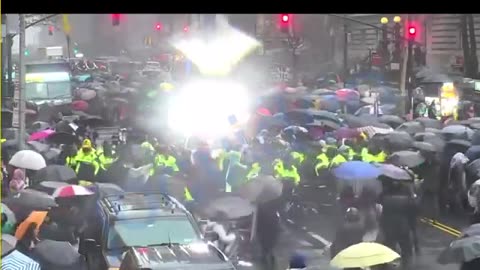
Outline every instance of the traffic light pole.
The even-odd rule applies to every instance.
[[[406,106],[407,106],[407,111],[413,118],[413,94],[412,96],[413,90],[413,70],[412,63],[413,65],[412,52],[413,44],[413,40],[409,40],[408,43],[407,54],[406,59],[407,57],[406,74],[406,82],[407,94],[408,98]]]
[[[345,22],[344,27],[344,42],[343,59],[343,63],[344,79],[343,79],[345,82],[349,74],[348,65],[348,26]]]

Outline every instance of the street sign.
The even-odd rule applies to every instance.
[[[400,63],[391,63],[390,69],[393,70],[400,70]]]

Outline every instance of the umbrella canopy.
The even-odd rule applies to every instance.
[[[3,256],[9,253],[13,250],[15,249],[17,242],[17,237],[16,239],[13,235],[7,234],[2,234],[2,249],[1,247],[2,259],[3,257]]]
[[[278,198],[281,196],[283,188],[283,182],[279,181],[272,176],[268,175],[262,175],[255,178],[250,181],[239,187],[236,193],[241,197],[246,199],[254,203],[262,203],[270,201]]]
[[[465,126],[461,125],[449,125],[451,126],[447,126],[442,129],[442,133],[451,135],[456,137],[461,138],[467,139],[472,137],[474,132],[473,131],[473,130]]]
[[[373,179],[378,177],[381,173],[380,169],[371,164],[365,162],[359,161],[349,161],[342,164],[333,170],[334,176],[340,179],[351,180]]]
[[[403,118],[402,118],[396,115],[383,115],[378,118],[378,119],[380,123],[384,123],[387,124],[393,128],[396,128],[406,122],[405,121]]]
[[[95,183],[96,190],[99,192],[101,197],[109,196],[114,195],[120,195],[126,192],[122,189],[122,188],[115,184],[111,183]]]
[[[391,249],[385,246],[378,243],[368,242],[363,243],[355,244],[341,251],[331,260],[330,264],[335,267],[342,268],[364,268],[382,264],[389,263],[395,260],[400,258],[400,255]]]
[[[26,189],[21,191],[13,196],[8,197],[3,199],[3,203],[7,205],[15,214],[18,220],[23,220],[29,215],[31,211],[36,211],[47,210],[57,205],[53,197],[43,192],[38,191],[30,189]]]
[[[480,236],[480,225],[478,222],[477,224],[473,224],[468,227],[462,231],[462,236],[460,237]]]
[[[436,119],[429,118],[423,117],[419,117],[421,118],[416,118],[414,121],[421,123],[426,127],[424,128],[429,128],[442,129],[443,127],[443,123],[440,121]]]
[[[76,174],[74,170],[69,167],[62,165],[50,165],[46,167],[36,172],[36,173],[33,178],[32,176],[33,181],[37,183],[39,182],[46,181],[65,182],[76,179]]]
[[[374,124],[379,124],[378,119],[372,116],[371,118],[365,117],[361,117],[348,114],[344,115],[341,116],[350,128],[358,128],[368,126],[374,126]],[[390,128],[389,125],[388,128]]]
[[[88,189],[82,186],[74,185],[70,185],[66,186],[60,187],[56,189],[52,196],[56,198],[66,198],[78,196],[84,196],[93,195],[94,193]]]
[[[39,170],[47,166],[44,158],[38,153],[34,151],[30,150],[21,150],[14,154],[12,158],[10,159],[9,164],[16,167],[21,168],[33,170]]]
[[[396,130],[399,131],[403,131],[408,133],[412,135],[419,132],[423,132],[425,130],[425,126],[422,123],[413,121],[414,122],[406,122],[399,126]]]
[[[441,149],[437,149],[433,144],[426,142],[414,142],[412,146],[413,149],[421,151],[430,152],[437,152]]]
[[[201,211],[205,216],[205,218],[217,218],[221,217],[229,220],[249,216],[254,213],[255,207],[249,201],[243,198],[236,196],[227,196],[229,197],[224,197],[213,200],[203,207]]]
[[[382,164],[380,167],[381,171],[381,175],[395,180],[403,180],[408,181],[413,179],[412,175],[409,173],[404,169],[391,164]]]
[[[344,101],[354,99],[360,99],[360,94],[358,91],[350,89],[340,89],[336,91],[335,92],[335,93],[338,99],[342,101]]]
[[[46,140],[48,143],[55,144],[64,144],[68,145],[75,144],[78,140],[78,138],[74,135],[71,133],[60,132],[56,131],[56,132],[49,135]]]
[[[16,250],[15,250],[3,258],[2,257],[1,268],[3,270],[39,270],[41,269],[40,264],[33,260],[31,258]]]
[[[82,100],[87,101],[91,100],[96,97],[96,91],[87,89],[79,89],[80,91],[78,93],[79,96]]]
[[[466,172],[471,176],[478,178],[480,178],[480,159],[476,159],[472,161],[465,167]]]
[[[32,224],[34,223],[37,231],[38,232],[46,217],[48,213],[47,211],[33,211],[23,222],[19,224],[15,233],[15,237],[18,239],[22,239],[27,231],[28,227]]]
[[[35,151],[39,153],[43,153],[48,151],[50,148],[50,146],[46,144],[38,142],[39,141],[29,141],[28,143],[27,141],[27,146],[31,148],[31,150]]]
[[[53,194],[58,188],[68,186],[69,184],[64,182],[52,181],[42,181],[32,187],[32,189],[47,193],[48,194]]]
[[[33,133],[29,136],[28,141],[37,141],[46,139],[49,136],[56,131],[52,130],[53,129],[47,129],[45,130],[44,130],[36,132]]]
[[[412,138],[409,133],[401,131],[395,131],[388,133],[385,137],[385,139],[390,148],[391,151],[397,151],[404,150],[410,148],[413,144],[414,140]]]
[[[72,134],[74,133],[76,129],[74,125],[73,126],[71,122],[64,120],[62,120],[55,125],[55,132],[58,133],[65,133]]]
[[[39,259],[39,260],[42,265],[46,264],[55,266],[70,266],[75,264],[80,260],[81,256],[69,242],[56,241],[47,239],[43,240],[36,245],[33,251],[34,256]]]
[[[311,92],[313,93],[311,94],[320,96],[331,95],[335,95],[335,91],[327,89],[317,89]]]
[[[476,235],[468,237],[459,239],[454,241],[445,249],[441,252],[437,260],[439,263],[444,264],[457,263],[468,262],[480,257],[480,236]]]
[[[33,122],[30,128],[28,129],[34,132],[37,132],[49,129],[50,128],[50,124],[46,122],[40,121],[35,121],[37,122]]]
[[[427,128],[429,127],[425,128],[425,132],[433,133],[437,135],[439,135],[443,134],[441,129],[431,128]]]
[[[399,151],[394,153],[388,157],[387,161],[392,164],[397,166],[404,167],[414,168],[424,163],[425,162],[425,158],[418,152],[414,151],[410,151],[406,150],[408,151]]]
[[[337,123],[333,121],[327,120],[314,120],[314,122],[303,125],[309,128],[314,127],[328,128],[334,130],[336,130],[340,128],[341,126]]]
[[[15,224],[16,222],[16,217],[14,213],[6,204],[2,203],[1,206],[2,214],[3,212],[6,216],[9,223]]]
[[[414,135],[414,139],[417,141],[423,141],[426,139],[424,138],[436,137],[438,136],[434,133],[430,132],[419,132]]]
[[[448,141],[446,144],[449,146],[459,147],[462,148],[466,148],[465,151],[472,145],[470,141],[459,139],[455,139]]]

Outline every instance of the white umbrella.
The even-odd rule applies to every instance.
[[[42,155],[34,151],[30,150],[22,150],[12,155],[14,156],[10,159],[9,164],[16,167],[21,168],[33,170],[39,170],[47,166],[45,160]]]

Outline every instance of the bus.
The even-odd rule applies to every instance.
[[[71,77],[71,69],[69,64],[67,61],[59,60],[54,61],[46,61],[30,63],[26,65],[26,90],[25,92],[27,101],[32,101],[38,104],[52,102],[57,105],[71,104],[73,97],[73,93]]]

